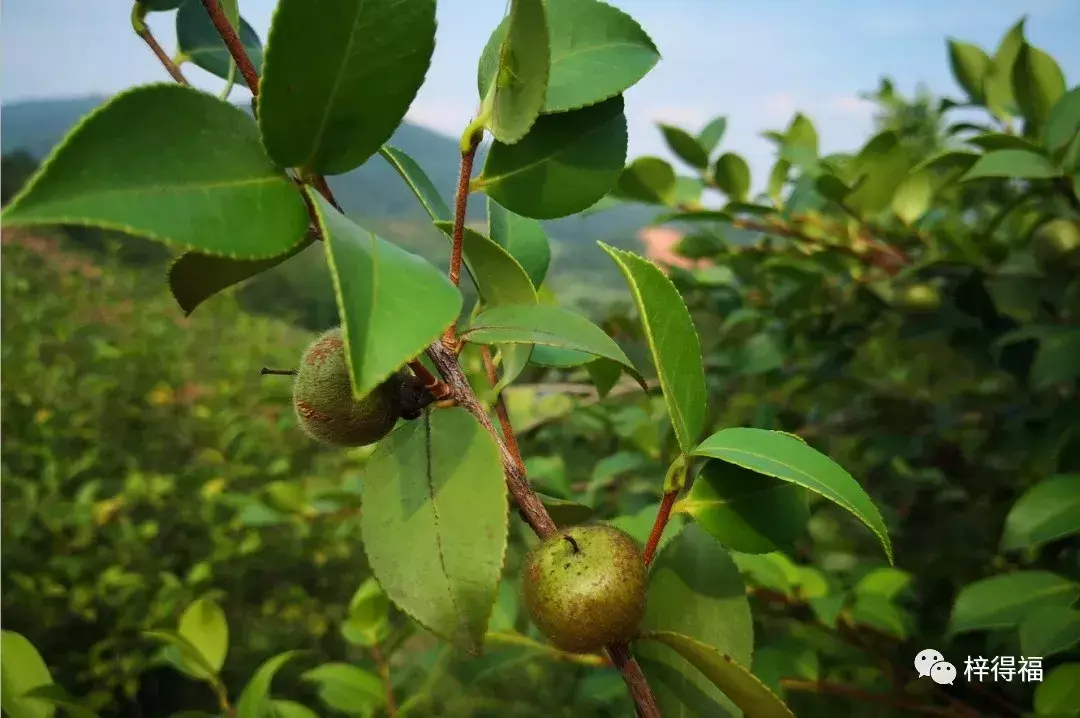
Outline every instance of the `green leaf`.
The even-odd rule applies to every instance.
[[[270,704],[271,706],[270,718],[319,718],[319,715],[305,705],[293,701],[283,700],[271,700]]]
[[[666,631],[654,631],[643,633],[642,639],[657,641],[671,648],[703,674],[746,714],[758,718],[769,718],[794,717],[794,713],[757,677],[730,657],[719,652],[714,648],[685,635]]]
[[[284,664],[302,652],[299,651],[288,651],[276,655],[262,663],[243,690],[237,704],[237,718],[274,718],[275,714],[273,710],[270,694],[271,685],[274,677]]]
[[[539,288],[545,279],[550,264],[551,256],[550,244],[543,227],[538,221],[518,215],[502,207],[489,197],[487,204],[487,213],[490,237],[495,242],[508,251],[527,273],[534,287]]]
[[[396,606],[433,633],[474,653],[480,651],[500,579],[508,535],[508,499],[500,454],[493,440],[467,411],[458,407],[427,412],[421,419],[401,426],[379,445],[366,466],[361,524],[364,547],[376,579]]]
[[[355,592],[350,602],[347,616],[342,625],[342,634],[350,643],[368,647],[373,646],[385,638],[389,625],[389,599],[374,578],[367,578]]]
[[[181,617],[177,634],[191,644],[204,658],[215,674],[221,671],[228,651],[228,641],[229,635],[227,621],[223,611],[216,603],[206,599],[199,599],[189,605]]]
[[[882,517],[870,498],[851,475],[827,456],[812,448],[804,442],[784,433],[744,427],[722,429],[706,439],[692,451],[693,455],[706,456],[738,465],[750,470],[800,485],[825,497],[853,514],[872,530],[881,542],[891,564],[893,559],[891,543]]]
[[[784,141],[787,148],[800,151],[809,156],[816,158],[819,151],[819,142],[818,135],[810,119],[801,113],[797,113],[788,127],[784,136]]]
[[[936,172],[948,172],[953,171],[966,172],[983,156],[972,151],[946,150],[931,155],[912,168],[912,173],[919,173],[925,170],[932,170]]]
[[[906,179],[897,187],[891,201],[892,210],[903,223],[910,226],[919,220],[930,207],[933,196],[934,186],[934,175],[929,172],[917,172],[908,175]]]
[[[378,152],[399,174],[405,181],[433,221],[449,221],[452,216],[449,208],[428,176],[418,164],[406,153],[389,145],[383,145]]]
[[[637,158],[623,170],[611,195],[616,197],[650,204],[673,205],[676,186],[676,175],[672,166],[661,158],[647,156]]]
[[[1080,131],[1080,86],[1076,86],[1062,96],[1052,108],[1043,129],[1043,141],[1047,149],[1052,153],[1056,153],[1066,147]]]
[[[869,141],[854,160],[854,165],[862,178],[844,199],[844,204],[860,214],[873,215],[889,206],[898,188],[908,175],[912,164],[908,152],[901,142],[898,133],[888,130],[877,135]]]
[[[176,27],[177,49],[193,63],[204,70],[222,79],[228,79],[232,57],[213,25],[201,0],[184,0],[176,15]],[[261,73],[263,50],[261,42],[257,34],[246,20],[240,19],[239,37],[243,46],[257,73]],[[246,87],[246,81],[238,71],[235,76],[235,82]]]
[[[1080,364],[1075,360],[1080,352],[1080,330],[1073,328],[1056,328],[1052,331],[1043,332],[1039,338],[1039,347],[1030,371],[1030,382],[1034,389],[1043,389],[1059,383],[1070,381],[1080,375]]]
[[[161,12],[174,10],[185,0],[138,0],[149,12]]]
[[[952,73],[957,82],[972,101],[978,104],[985,102],[985,95],[983,89],[984,80],[991,67],[991,59],[985,51],[972,44],[950,39],[948,41],[949,59]]]
[[[779,207],[782,203],[782,192],[783,188],[787,182],[791,167],[791,163],[783,159],[778,159],[771,171],[768,184],[767,193],[770,199]]]
[[[487,120],[486,126],[498,141],[511,145],[522,138],[534,124],[545,102],[551,61],[545,0],[511,0],[506,32],[491,37],[489,44],[498,40],[492,52],[485,48],[478,73],[478,82]]]
[[[243,260],[204,254],[197,252],[185,252],[170,265],[167,275],[171,293],[187,317],[206,300],[220,292],[277,266],[307,249],[315,240],[309,235],[299,242],[294,248],[279,256],[261,260]]]
[[[381,681],[376,675],[357,666],[343,663],[325,663],[302,674],[301,680],[316,684],[319,697],[327,706],[350,715],[367,715],[385,704],[385,695]]]
[[[903,611],[884,597],[876,595],[861,595],[856,597],[854,604],[848,609],[850,620],[859,625],[868,626],[886,635],[891,636],[899,640],[906,640],[909,634],[911,621]]]
[[[1047,674],[1045,678],[1035,689],[1034,706],[1036,713],[1041,716],[1053,716],[1057,718],[1064,716],[1075,716],[1080,710],[1076,709],[1080,702],[1080,663],[1075,662],[1062,664],[1056,667]]]
[[[202,92],[178,85],[148,85],[119,94],[89,114],[52,152],[41,168],[2,212],[4,226],[70,224],[96,227],[145,237],[183,249],[236,258],[259,259],[277,256],[291,249],[307,233],[309,216],[293,182],[266,157],[253,122],[244,112]]]
[[[964,142],[977,146],[986,151],[993,151],[1006,149],[1023,150],[1040,154],[1044,154],[1043,149],[1038,145],[1025,138],[1015,135],[999,132],[987,132],[965,139]]]
[[[727,125],[727,121],[726,117],[717,117],[704,127],[697,136],[697,141],[709,156],[720,142],[725,133]]]
[[[1066,91],[1066,83],[1060,67],[1050,55],[1024,42],[1021,46],[1012,70],[1011,78],[1013,93],[1027,125],[1031,127],[1040,127],[1048,118],[1054,106]],[[1030,128],[1026,126],[1025,130],[1026,134]]]
[[[544,345],[587,353],[599,358],[616,362],[635,378],[642,387],[647,390],[647,383],[616,342],[601,329],[584,317],[559,307],[547,305],[519,305],[495,307],[484,310],[460,336],[465,341],[480,344],[529,344]]]
[[[990,66],[983,80],[984,105],[1000,120],[1016,113],[1016,102],[1012,89],[1012,72],[1021,47],[1024,43],[1026,16],[1024,16],[1005,33],[994,55]]]
[[[636,21],[622,11],[598,0],[546,0],[550,45],[550,70],[543,113],[559,113],[595,104],[620,94],[643,78],[658,62],[660,55],[650,38]],[[478,82],[481,97],[485,96],[498,66],[497,53],[510,21],[509,16],[498,26],[489,40],[480,63]]]
[[[633,295],[661,385],[669,416],[683,452],[688,453],[697,441],[704,427],[706,408],[706,389],[700,342],[692,319],[680,294],[671,281],[655,264],[634,254],[600,243],[601,247],[618,265]]]
[[[753,624],[744,586],[735,565],[726,551],[699,527],[690,524],[660,552],[651,568],[645,614],[639,629],[642,634],[661,631],[688,635],[744,667],[752,665]],[[634,651],[651,686],[665,718],[683,718],[736,714],[735,708],[719,689],[684,657],[668,646],[654,642],[642,642],[634,644]]]
[[[726,194],[731,201],[742,202],[746,200],[750,190],[751,178],[749,166],[743,158],[736,154],[728,152],[722,155],[717,159],[714,170],[714,177],[718,187]]]
[[[1020,625],[1020,643],[1023,655],[1045,657],[1067,651],[1080,642],[1080,611],[1063,605],[1042,607],[1024,619]]]
[[[621,95],[581,110],[540,117],[523,139],[512,145],[495,142],[488,153],[481,176],[474,180],[474,189],[482,191],[506,208],[520,215],[536,219],[553,219],[577,213],[595,204],[616,184],[625,163],[627,147],[627,134],[623,99]]]
[[[665,124],[658,125],[670,150],[677,156],[689,165],[695,168],[704,170],[708,167],[709,161],[708,153],[699,143],[696,138],[680,128]]]
[[[267,151],[280,165],[319,174],[340,175],[361,165],[390,139],[417,94],[430,64],[435,42],[435,0],[333,0],[320,3],[318,12],[312,12],[309,0],[279,0],[268,38],[259,103],[258,122]]]
[[[55,712],[54,704],[40,698],[26,697],[25,694],[33,689],[52,684],[52,677],[46,664],[32,643],[19,633],[3,629],[0,633],[0,704],[5,714],[11,718],[51,718]]]
[[[1001,545],[1002,551],[1025,549],[1062,538],[1080,532],[1080,474],[1063,474],[1048,478],[1030,488],[1021,495],[1007,515]]]
[[[691,515],[694,521],[724,546],[745,553],[769,553],[775,551],[792,551],[795,541],[805,530],[810,515],[807,494],[800,486],[776,480],[723,461],[707,461],[697,476],[689,493],[674,504],[673,511]]]
[[[358,397],[363,397],[442,334],[459,316],[463,300],[458,289],[433,265],[359,227],[334,209],[317,193],[309,191],[326,247],[326,254],[335,290],[354,390]]]
[[[886,567],[873,570],[858,581],[853,589],[857,596],[879,596],[890,601],[895,599],[906,589],[911,585],[912,577],[910,573],[891,567]]]
[[[62,709],[62,714],[71,718],[98,718],[98,715],[69,694],[61,685],[50,683],[33,688],[20,696],[24,700],[40,700]],[[19,718],[14,714],[7,714],[14,718]]]
[[[559,528],[583,523],[589,520],[595,513],[594,509],[583,504],[546,495],[538,492],[538,496],[553,520]]]
[[[187,639],[172,631],[144,631],[142,635],[153,640],[163,643],[175,652],[175,661],[171,661],[176,668],[193,678],[200,680],[210,680],[216,676],[216,670],[198,648],[193,645]]]
[[[1046,571],[1034,570],[1023,570],[989,577],[964,586],[955,599],[949,622],[949,634],[956,634],[972,631],[1011,628],[1017,625],[1036,610],[1048,606],[1070,605],[1080,594],[1080,584]]]
[[[1045,156],[1028,151],[1011,149],[994,151],[984,155],[961,177],[961,182],[988,177],[1002,177],[1022,179],[1038,179],[1058,177],[1060,173]]]

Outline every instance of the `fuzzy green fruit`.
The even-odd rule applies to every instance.
[[[1033,249],[1037,259],[1045,268],[1052,269],[1059,265],[1064,260],[1074,260],[1080,253],[1080,226],[1076,223],[1066,219],[1055,219],[1041,226],[1037,231],[1033,239]]]
[[[363,446],[377,442],[388,434],[401,416],[402,388],[410,375],[400,370],[359,401],[354,397],[340,327],[336,327],[319,336],[303,354],[295,378],[293,389],[293,407],[299,424],[308,435],[319,442],[344,447]]]
[[[941,291],[936,287],[928,284],[918,284],[905,287],[896,292],[893,302],[894,306],[907,311],[922,312],[934,311],[940,308],[942,303]]]
[[[556,533],[530,551],[524,565],[524,596],[527,609],[532,620],[553,645],[567,652],[586,653],[597,650],[610,642],[630,640],[645,612],[646,572],[640,547],[633,537],[621,530],[608,525],[570,526]]]

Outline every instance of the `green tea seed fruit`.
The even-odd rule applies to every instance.
[[[580,653],[592,652],[611,642],[629,640],[633,635],[644,614],[646,590],[646,573],[641,550],[634,538],[622,530],[605,524],[568,527],[553,535],[530,551],[524,565],[524,596],[527,609],[532,620],[553,645],[567,652]]]
[[[940,308],[942,303],[941,291],[936,287],[928,284],[917,284],[902,288],[896,292],[893,303],[898,308],[909,311],[922,312],[934,311]]]
[[[1064,219],[1055,219],[1043,225],[1037,230],[1033,239],[1033,249],[1037,259],[1043,266],[1052,269],[1064,260],[1072,260],[1080,255],[1080,227],[1077,223]]]
[[[377,442],[389,433],[401,415],[401,390],[407,373],[399,371],[359,400],[354,397],[340,327],[336,327],[319,336],[303,354],[295,378],[293,389],[293,407],[300,426],[312,438],[319,442],[342,447],[363,446]]]

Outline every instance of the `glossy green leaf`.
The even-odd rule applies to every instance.
[[[452,219],[450,209],[429,177],[413,158],[404,152],[389,145],[383,145],[378,152],[399,174],[405,181],[433,221],[448,221]]]
[[[323,0],[314,13],[308,0],[281,0],[277,6],[268,38],[259,104],[258,119],[263,141],[271,157],[282,166],[301,168],[309,172],[332,175],[345,173],[364,163],[392,136],[418,92],[430,64],[435,42],[435,0]]]
[[[891,601],[895,599],[910,586],[912,579],[911,574],[896,568],[886,567],[873,570],[861,578],[854,587],[854,592],[858,595],[868,596],[872,595],[879,596]]]
[[[707,461],[697,476],[689,493],[675,504],[673,510],[693,517],[694,521],[724,546],[745,553],[766,553],[792,550],[796,539],[804,533],[810,515],[806,490],[798,485],[777,480],[722,461]]]
[[[612,190],[612,196],[650,204],[673,205],[674,201],[676,181],[676,173],[669,163],[660,158],[647,156],[637,158],[623,170],[615,186]]]
[[[325,663],[302,674],[301,680],[315,684],[320,699],[329,707],[350,715],[368,715],[385,704],[385,695],[381,680],[374,674],[357,666],[343,663]]]
[[[756,676],[731,658],[712,647],[683,634],[665,631],[652,631],[643,633],[642,639],[657,641],[672,649],[704,675],[747,715],[757,718],[794,718],[794,713]]]
[[[304,203],[291,180],[266,157],[252,119],[240,110],[204,93],[178,85],[146,85],[117,95],[88,115],[53,151],[42,167],[2,212],[4,226],[68,224],[96,227],[146,237],[179,248],[244,259],[264,259],[289,251],[308,230],[308,218]]]
[[[293,701],[283,700],[270,700],[271,711],[268,718],[320,718],[316,712],[304,705]]]
[[[948,43],[949,59],[952,73],[957,82],[973,102],[982,104],[985,100],[983,89],[984,79],[990,68],[991,59],[987,53],[979,47],[972,44],[950,39]]]
[[[270,692],[273,679],[277,673],[289,660],[299,655],[300,651],[288,651],[274,656],[262,663],[244,688],[236,705],[236,712],[237,718],[274,718],[275,714],[271,703]]]
[[[1061,174],[1045,156],[1028,151],[1015,149],[994,151],[983,156],[961,177],[961,181],[992,177],[1001,177],[1023,179],[1039,179],[1056,177]]]
[[[1051,153],[1055,153],[1066,147],[1080,132],[1080,85],[1073,88],[1063,95],[1052,108],[1043,128],[1043,141],[1046,147]]]
[[[217,604],[207,599],[198,599],[187,607],[180,619],[177,634],[198,650],[216,675],[224,664],[228,649],[229,632],[225,614]]]
[[[785,132],[784,139],[786,147],[801,151],[807,155],[816,158],[819,151],[819,138],[811,120],[801,113],[797,113]]]
[[[545,0],[511,0],[506,30],[492,36],[488,43],[497,42],[494,48],[486,48],[482,56],[478,77],[484,114],[487,118],[486,127],[498,141],[511,144],[521,139],[530,129],[538,117],[545,102],[551,61]]]
[[[857,595],[854,603],[848,607],[848,619],[857,625],[870,627],[879,632],[899,640],[906,640],[909,635],[912,621],[902,609],[884,597],[877,595]]]
[[[730,152],[721,155],[717,160],[714,169],[714,178],[717,185],[728,197],[730,201],[743,202],[748,198],[751,182],[750,167],[741,156]]]
[[[1016,135],[1000,132],[987,132],[964,139],[966,143],[974,145],[988,152],[997,150],[1010,149],[1024,150],[1041,154],[1043,150],[1040,146],[1027,139]]]
[[[368,647],[373,646],[384,639],[389,627],[389,599],[374,578],[367,578],[355,592],[350,602],[347,615],[342,624],[341,634],[351,643]]]
[[[644,379],[616,342],[598,327],[583,316],[555,306],[546,305],[493,307],[482,312],[460,336],[465,341],[481,344],[497,344],[514,343],[544,345],[587,353],[599,358],[616,362],[635,378],[643,388],[647,386]]]
[[[972,631],[1011,628],[1017,625],[1036,610],[1049,606],[1068,606],[1080,596],[1080,584],[1050,572],[1038,570],[1021,570],[989,577],[964,586],[955,599],[949,622],[949,633],[956,634]]]
[[[850,512],[871,529],[881,542],[891,564],[892,548],[883,519],[870,498],[850,474],[828,457],[800,440],[784,433],[744,427],[722,429],[706,439],[691,452],[695,455],[705,456],[729,462],[757,472],[799,485],[821,495]]]
[[[184,0],[138,0],[149,12],[163,12],[177,9]]]
[[[61,714],[69,718],[98,718],[97,714],[85,706],[77,699],[71,696],[63,686],[53,683],[34,687],[21,695],[21,701],[43,701],[61,710]],[[9,718],[19,718],[17,714],[8,713]]]
[[[51,684],[52,678],[49,669],[33,644],[19,633],[4,629],[0,634],[0,700],[4,713],[12,718],[51,718],[56,712],[51,702],[38,698],[28,698],[23,695],[35,688]]]
[[[704,170],[708,167],[709,161],[708,153],[694,137],[681,128],[665,124],[658,124],[659,128],[670,150],[677,156],[689,165],[695,168]]]
[[[540,117],[523,139],[512,145],[495,142],[488,153],[481,176],[474,180],[474,189],[481,190],[504,207],[520,215],[536,219],[553,219],[577,213],[595,204],[616,184],[625,163],[627,147],[626,119],[623,110],[623,99],[621,95],[584,109]]]
[[[709,156],[720,142],[725,134],[727,126],[727,121],[726,117],[717,117],[708,123],[698,134],[697,141]]]
[[[530,358],[530,362],[539,366],[559,368],[571,368],[585,365],[595,360],[595,355],[586,352],[573,350],[547,345],[534,346],[534,350]]]
[[[1044,607],[1033,612],[1022,621],[1019,631],[1021,648],[1024,655],[1044,657],[1067,651],[1080,642],[1080,610],[1063,605]]]
[[[933,196],[934,186],[934,175],[929,172],[916,172],[908,175],[896,189],[891,201],[892,210],[904,224],[910,225],[918,221],[927,211],[930,207]]]
[[[1000,119],[1014,115],[1017,111],[1015,99],[1012,88],[1012,72],[1021,47],[1024,43],[1026,16],[1023,16],[1005,33],[994,54],[989,68],[983,80],[984,103],[991,113]]]
[[[471,652],[480,651],[500,579],[507,542],[508,500],[500,453],[493,440],[467,411],[458,407],[428,412],[419,420],[402,425],[380,444],[367,465],[363,492],[364,510],[360,521],[364,547],[376,579],[396,606],[433,633]]]
[[[463,301],[459,290],[433,265],[363,229],[338,212],[317,193],[309,192],[325,242],[327,258],[333,281],[356,396],[365,396],[406,362],[419,354],[458,318]]]
[[[208,680],[216,675],[216,670],[209,662],[200,649],[191,644],[187,639],[172,631],[144,631],[143,636],[164,644],[171,650],[176,660],[170,661],[177,669],[193,678],[200,680]]]
[[[645,615],[639,627],[641,633],[661,631],[688,635],[744,667],[752,666],[753,624],[744,586],[735,565],[726,551],[699,527],[691,524],[682,530],[658,555],[650,571]],[[651,686],[665,718],[684,718],[735,714],[735,707],[719,688],[684,657],[666,645],[647,641],[634,644],[634,651]]]
[[[937,172],[955,171],[966,172],[979,160],[982,155],[971,151],[951,150],[946,150],[931,155],[912,168],[912,174],[931,170]]]
[[[871,215],[878,213],[889,206],[898,188],[907,178],[912,165],[911,159],[907,150],[902,144],[898,133],[889,131],[880,133],[871,139],[858,154],[853,163],[862,178],[844,198],[844,204],[860,214]]]
[[[1066,91],[1066,82],[1061,69],[1055,60],[1045,52],[1024,42],[1021,46],[1012,70],[1012,81],[1013,93],[1026,123],[1033,127],[1039,127],[1047,120],[1054,106]]]
[[[615,261],[628,285],[635,302],[662,388],[669,416],[683,452],[688,453],[698,440],[704,427],[706,407],[706,389],[700,342],[692,319],[680,294],[671,281],[655,264],[634,254],[600,243],[601,248]]]
[[[567,526],[584,523],[594,516],[595,512],[592,508],[580,503],[546,495],[538,492],[538,496],[556,525],[561,528]]]
[[[543,109],[544,113],[559,113],[595,104],[620,94],[643,78],[658,62],[660,55],[650,38],[635,20],[622,11],[600,0],[546,0],[547,17],[550,39],[550,70]],[[493,81],[498,58],[494,56],[507,32],[509,16],[496,29],[488,42],[481,60],[478,84],[482,98]]]
[[[535,288],[539,288],[545,279],[551,260],[550,243],[543,227],[538,221],[518,215],[502,207],[489,197],[487,203],[487,213],[490,239],[508,251],[527,273]]]
[[[204,254],[197,252],[186,252],[174,261],[168,269],[167,277],[171,293],[187,317],[206,300],[222,291],[258,275],[283,263],[307,249],[315,240],[309,235],[300,241],[294,248],[279,256],[261,260],[244,260]]]
[[[1023,493],[1013,506],[1006,517],[1001,546],[1003,550],[1016,550],[1028,548],[1080,532],[1080,474],[1063,474],[1050,477],[1033,486]]]
[[[1076,707],[1080,705],[1080,662],[1060,664],[1047,673],[1044,679],[1035,689],[1034,702],[1035,713],[1039,716],[1050,716],[1054,718],[1061,718],[1065,716],[1076,716],[1080,710]]]
[[[200,68],[222,79],[228,79],[232,57],[213,25],[201,0],[184,0],[176,15],[176,34],[178,51]],[[261,73],[263,49],[261,42],[257,34],[247,21],[240,18],[239,36],[242,44],[257,73]],[[237,84],[246,87],[246,82],[241,73],[236,72],[234,79]]]

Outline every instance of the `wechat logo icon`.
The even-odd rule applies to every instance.
[[[957,672],[955,666],[945,660],[943,654],[933,649],[924,649],[917,654],[914,661],[919,677],[929,677],[938,685],[952,684],[955,679]]]

